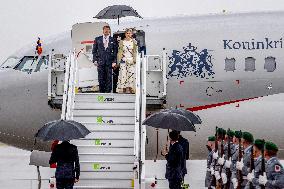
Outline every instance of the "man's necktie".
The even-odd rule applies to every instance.
[[[108,38],[106,37],[104,37],[105,41],[104,39],[104,48],[107,49],[108,45]]]

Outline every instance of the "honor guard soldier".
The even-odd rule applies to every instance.
[[[232,180],[231,178],[232,183],[231,188],[237,188],[238,184],[238,175],[237,171],[236,164],[239,159],[240,156],[238,155],[242,154],[242,142],[241,144],[242,136],[242,132],[240,131],[235,131],[235,135],[233,139],[235,149],[235,153],[232,156],[232,160],[231,158],[232,164],[231,168],[232,170]]]
[[[215,148],[215,138],[217,137],[213,136],[209,136],[207,141],[207,145],[206,145],[208,150],[207,163],[207,169],[205,181],[205,186],[206,188],[210,188],[212,177],[211,172],[213,168],[214,167],[211,167],[213,160],[213,155]]]
[[[284,188],[284,171],[283,167],[279,161],[277,157],[278,148],[277,145],[272,142],[266,142],[265,144],[265,148],[264,152],[265,158],[267,161],[265,168],[266,172],[262,175],[259,175],[259,179],[256,178],[252,179],[253,183],[259,184],[260,187],[265,186],[266,189],[280,189]]]
[[[232,155],[236,152],[235,150],[235,146],[233,143],[233,137],[235,136],[235,132],[229,129],[228,130],[226,133],[225,139],[224,154],[224,158],[219,158],[218,164],[219,163],[220,165],[224,165],[222,171],[221,177],[223,182],[223,185],[226,185],[226,188],[230,188],[231,183],[227,183],[229,179],[230,180],[231,180],[232,172],[231,166],[232,164]]]
[[[241,188],[244,189],[248,181],[247,178],[248,173],[252,170],[250,170],[251,164],[251,156],[253,152],[252,153],[253,147],[253,145],[254,139],[252,134],[248,132],[243,132],[243,137],[242,135],[243,143],[242,141],[244,150],[243,158],[242,160],[237,162],[236,165],[237,170],[240,170],[242,173],[243,177],[243,181],[241,184]]]
[[[247,183],[246,188],[246,189],[250,189],[250,185],[251,181],[253,184],[253,188],[257,189],[261,189],[258,182],[256,182],[260,175],[262,175],[264,170],[263,171],[262,163],[265,165],[264,159],[262,152],[263,152],[264,148],[265,141],[260,139],[256,139],[254,142],[254,165],[255,169],[250,173],[248,174],[247,178],[249,182]]]

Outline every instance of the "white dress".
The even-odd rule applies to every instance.
[[[131,88],[135,93],[136,77],[135,70],[136,72],[136,67],[134,63],[133,51],[134,45],[134,41],[132,40],[128,40],[130,41],[123,40],[123,57],[122,59],[124,63],[120,63],[120,69],[118,79],[117,92],[122,93],[124,88]]]

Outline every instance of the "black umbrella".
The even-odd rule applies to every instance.
[[[164,112],[176,113],[184,116],[188,119],[194,124],[201,124],[202,122],[202,121],[199,116],[195,114],[192,112],[182,109],[168,109],[161,111]]]
[[[112,5],[114,6],[109,6],[100,11],[94,18],[103,19],[118,19],[118,25],[119,23],[119,19],[123,17],[132,16],[142,18],[137,12],[137,11],[132,8],[132,7],[124,5]]]
[[[166,112],[162,111],[154,114],[150,116],[144,120],[143,125],[145,125],[157,128],[168,129],[176,130],[181,131],[196,131],[194,124],[188,119],[184,116],[176,113]]]
[[[85,126],[80,123],[74,121],[68,120],[57,120],[45,124],[36,134],[35,137],[36,137],[43,140],[44,141],[58,140],[63,141],[75,139],[83,138],[91,132],[85,127]]]

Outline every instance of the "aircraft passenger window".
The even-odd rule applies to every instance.
[[[265,68],[267,71],[268,72],[274,72],[276,68],[276,61],[274,57],[269,57],[265,58],[264,70]]]
[[[235,71],[236,70],[235,67],[235,62],[236,62],[235,58],[226,58],[225,61],[225,70],[228,71]]]
[[[248,57],[246,58],[245,59],[245,71],[250,71],[254,72],[255,70],[255,63],[256,59],[252,57]]]

